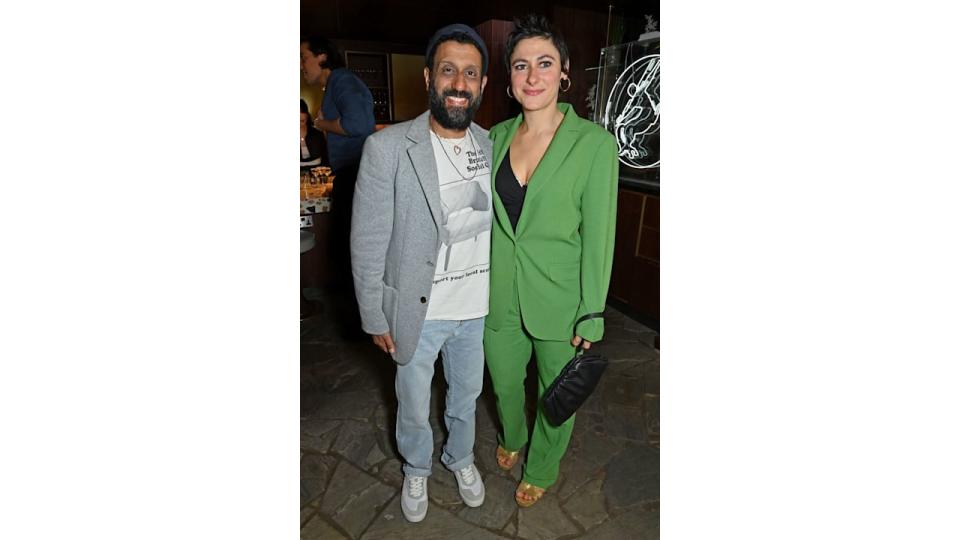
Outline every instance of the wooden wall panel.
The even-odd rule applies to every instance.
[[[658,231],[659,229],[659,197],[648,196],[646,199],[646,204],[644,212],[644,216],[643,225],[654,229]]]
[[[591,87],[596,84],[598,72],[594,69],[599,65],[600,51],[605,45],[607,25],[607,14],[595,11],[555,5],[549,17],[554,28],[559,31],[567,43],[570,57],[570,75],[571,85],[568,92],[560,94],[560,101],[571,103],[579,117],[591,119],[591,114],[587,106],[587,97]]]
[[[427,109],[428,96],[423,74],[425,63],[425,55],[391,54],[391,66],[393,105],[393,116],[395,123],[413,119],[422,113]]]
[[[635,192],[625,191],[620,191],[617,203],[617,214],[616,237],[610,289],[610,295],[623,302],[629,302],[635,255],[635,248],[640,230],[640,221],[642,217],[643,203],[643,195]]]
[[[609,296],[613,299],[624,303],[632,310],[646,319],[659,321],[659,201],[658,197],[634,191],[621,189],[618,195],[617,231],[614,252],[614,257]]]
[[[513,27],[512,22],[503,20],[489,20],[482,23],[475,28],[488,47],[489,63],[487,74],[487,84],[485,88],[481,105],[475,116],[475,122],[487,129],[500,122],[516,115],[521,111],[518,103],[507,96],[508,77],[503,58],[508,36]]]
[[[659,265],[639,258],[634,266],[633,284],[628,304],[640,314],[655,320],[659,320]]]
[[[646,259],[655,263],[659,263],[659,238],[658,231],[644,226],[641,228],[637,245],[635,256]]]

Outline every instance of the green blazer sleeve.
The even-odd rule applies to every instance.
[[[598,148],[595,160],[589,170],[587,182],[581,198],[582,221],[581,226],[582,247],[581,266],[581,297],[575,320],[586,314],[604,311],[610,280],[615,239],[618,181],[618,159],[615,139],[607,133]],[[599,341],[604,335],[604,321],[601,317],[581,322],[573,332],[589,341]]]

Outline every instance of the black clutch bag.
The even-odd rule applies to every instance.
[[[590,395],[596,387],[608,363],[606,358],[598,353],[583,350],[578,346],[574,357],[570,360],[557,377],[544,393],[541,402],[542,409],[548,421],[555,426],[559,426],[571,417]],[[574,324],[574,332],[579,324],[585,320],[602,317],[602,313],[592,313],[583,316]]]

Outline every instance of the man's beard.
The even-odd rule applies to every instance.
[[[463,130],[469,127],[476,111],[481,103],[482,93],[475,98],[469,91],[458,91],[452,88],[444,91],[442,95],[438,95],[434,81],[431,81],[429,92],[429,105],[431,114],[442,127],[453,130]],[[468,102],[466,107],[455,107],[448,109],[444,103],[446,97],[466,98]]]

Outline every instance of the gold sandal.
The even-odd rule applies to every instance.
[[[503,470],[508,471],[515,465],[519,457],[519,451],[507,451],[498,445],[496,454],[498,466]]]
[[[515,499],[518,505],[522,507],[529,507],[536,503],[545,494],[545,489],[533,485],[527,482],[521,482],[518,487],[515,493]]]

